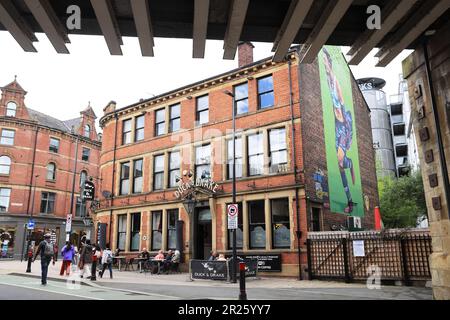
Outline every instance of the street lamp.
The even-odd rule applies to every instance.
[[[27,248],[28,248],[27,253],[28,258],[27,265],[26,273],[31,273],[31,265],[33,256],[33,252],[31,250],[31,240],[32,232],[30,229],[28,237],[28,241]],[[34,181],[32,185],[32,203],[31,205],[30,220],[33,216],[34,209],[35,193],[36,181],[39,176],[40,175],[35,175],[35,177]]]
[[[236,130],[235,111],[236,113],[235,106],[235,96],[232,92],[228,90],[224,90],[223,93],[231,97],[232,99],[232,126],[233,130],[232,139],[233,150],[232,173],[232,203],[235,204],[236,202],[236,162],[235,164],[236,156]],[[236,229],[232,229],[232,242],[233,246],[232,251],[233,256],[232,263],[232,272],[231,283],[237,283],[237,268],[236,264],[237,260],[236,243]]]

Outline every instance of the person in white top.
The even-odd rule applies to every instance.
[[[100,273],[100,278],[102,278],[106,268],[108,268],[110,275],[111,280],[113,278],[112,271],[113,255],[111,250],[109,244],[106,244],[106,246],[104,250],[103,251],[102,258],[101,263],[102,261],[102,269]]]

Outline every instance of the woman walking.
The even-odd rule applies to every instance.
[[[63,259],[61,267],[60,274],[62,276],[64,275],[64,271],[68,276],[70,273],[70,266],[72,262],[75,253],[74,248],[70,243],[71,242],[67,241],[61,252]]]
[[[113,259],[112,252],[110,248],[109,244],[106,244],[105,250],[103,250],[102,259],[102,269],[99,275],[101,279],[107,267],[108,268],[110,275],[111,280],[113,278],[112,273],[112,265]]]

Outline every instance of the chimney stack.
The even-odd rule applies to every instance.
[[[242,67],[249,64],[253,63],[253,50],[254,46],[251,42],[247,41],[245,42],[240,42],[238,46],[238,53],[239,67]]]

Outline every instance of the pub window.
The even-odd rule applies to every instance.
[[[133,193],[140,193],[142,192],[143,182],[143,159],[137,159],[139,160],[134,160],[133,165]]]
[[[89,161],[90,151],[91,150],[87,148],[83,148],[82,151],[82,161]]]
[[[135,142],[140,141],[144,139],[144,133],[145,121],[145,117],[146,116],[142,115],[135,118],[135,133],[134,138]]]
[[[85,217],[86,215],[86,203],[81,197],[77,197],[76,200],[76,207],[75,216],[78,217]]]
[[[91,128],[89,124],[86,124],[85,127],[84,132],[84,136],[88,138],[90,138],[90,136]]]
[[[242,139],[240,138],[236,138],[235,141],[235,160],[236,174],[236,178],[241,178],[243,174],[243,170],[242,145]],[[233,143],[232,139],[227,141],[227,157],[228,161],[227,172],[227,178],[232,180],[233,176]]]
[[[210,178],[211,176],[211,169],[210,165],[211,157],[211,151],[210,144],[209,144],[201,146],[197,147],[196,146],[196,150],[195,173],[195,179],[199,178],[204,179]]]
[[[151,250],[160,250],[162,247],[162,211],[153,211],[152,214],[152,233]]]
[[[122,145],[128,144],[132,142],[131,140],[132,134],[131,136],[132,126],[131,119],[127,119],[122,121]]]
[[[0,156],[0,174],[7,175],[11,174],[10,173],[11,162],[11,158],[7,156]]]
[[[180,128],[180,104],[175,104],[177,105],[170,106],[170,115],[169,132],[175,132],[179,130]]]
[[[15,130],[3,129],[1,131],[0,144],[7,145],[14,145]]]
[[[176,151],[178,152],[171,152],[169,155],[169,187],[176,187],[177,185],[177,178],[179,177],[180,169],[180,152]]]
[[[125,251],[126,237],[127,219],[127,215],[125,214],[123,215],[117,215],[118,219],[117,244],[117,248],[123,251]]]
[[[155,112],[155,136],[165,135],[165,110],[164,108],[156,111]]]
[[[159,190],[163,189],[164,185],[164,155],[158,155],[154,157],[153,178],[153,190]]]
[[[124,195],[129,194],[130,190],[130,180],[129,182],[130,176],[130,163],[128,162],[121,164],[120,183],[120,190],[119,194],[122,195]]]
[[[50,151],[56,153],[58,153],[59,149],[59,145],[60,143],[59,139],[51,138],[50,137],[49,150]]]
[[[276,173],[285,171],[284,167],[285,168],[287,164],[287,152],[286,135],[285,128],[278,129],[273,129],[269,131],[269,139],[270,161],[270,173]]]
[[[140,247],[140,236],[141,218],[141,214],[139,213],[132,213],[131,216],[131,227],[130,242],[131,246],[130,247],[130,251],[139,251]]]
[[[262,132],[257,134],[249,135],[248,138],[248,171],[250,176],[262,175],[264,171],[264,155],[263,136]]]
[[[52,163],[52,162],[47,165],[47,174],[46,179],[49,180],[54,181],[56,178],[56,167],[55,163]]]
[[[242,249],[243,247],[243,214],[242,203],[240,202],[236,204],[238,204],[238,225],[236,231],[236,248],[238,249]],[[232,231],[228,229],[228,249],[232,249],[233,248],[233,244]]]
[[[56,194],[51,192],[42,192],[41,195],[41,201],[40,212],[49,214],[54,213],[55,200]]]
[[[200,97],[199,96],[196,100],[196,123],[197,125],[201,125],[209,122],[209,98],[208,94]]]
[[[272,236],[273,240],[272,242],[273,248],[290,248],[290,232],[289,209],[289,202],[287,197],[282,199],[272,199],[271,202],[272,229]]]
[[[6,212],[8,211],[10,199],[11,189],[7,188],[0,188],[0,212]]]
[[[245,83],[234,87],[235,103],[235,109],[236,115],[243,114],[248,112],[248,83]]]
[[[274,98],[273,79],[272,75],[266,77],[258,79],[257,85],[258,87],[258,105],[259,109],[263,109],[268,108],[274,106]]]
[[[17,105],[15,102],[11,101],[7,103],[6,110],[6,116],[13,117],[17,116],[16,115]]]
[[[167,245],[168,249],[173,250],[177,249],[176,248],[176,222],[178,219],[178,209],[169,209],[171,210],[167,210]]]
[[[266,240],[265,211],[265,207],[264,200],[254,201],[248,202],[249,225],[250,239],[250,249],[262,249],[266,247]]]

